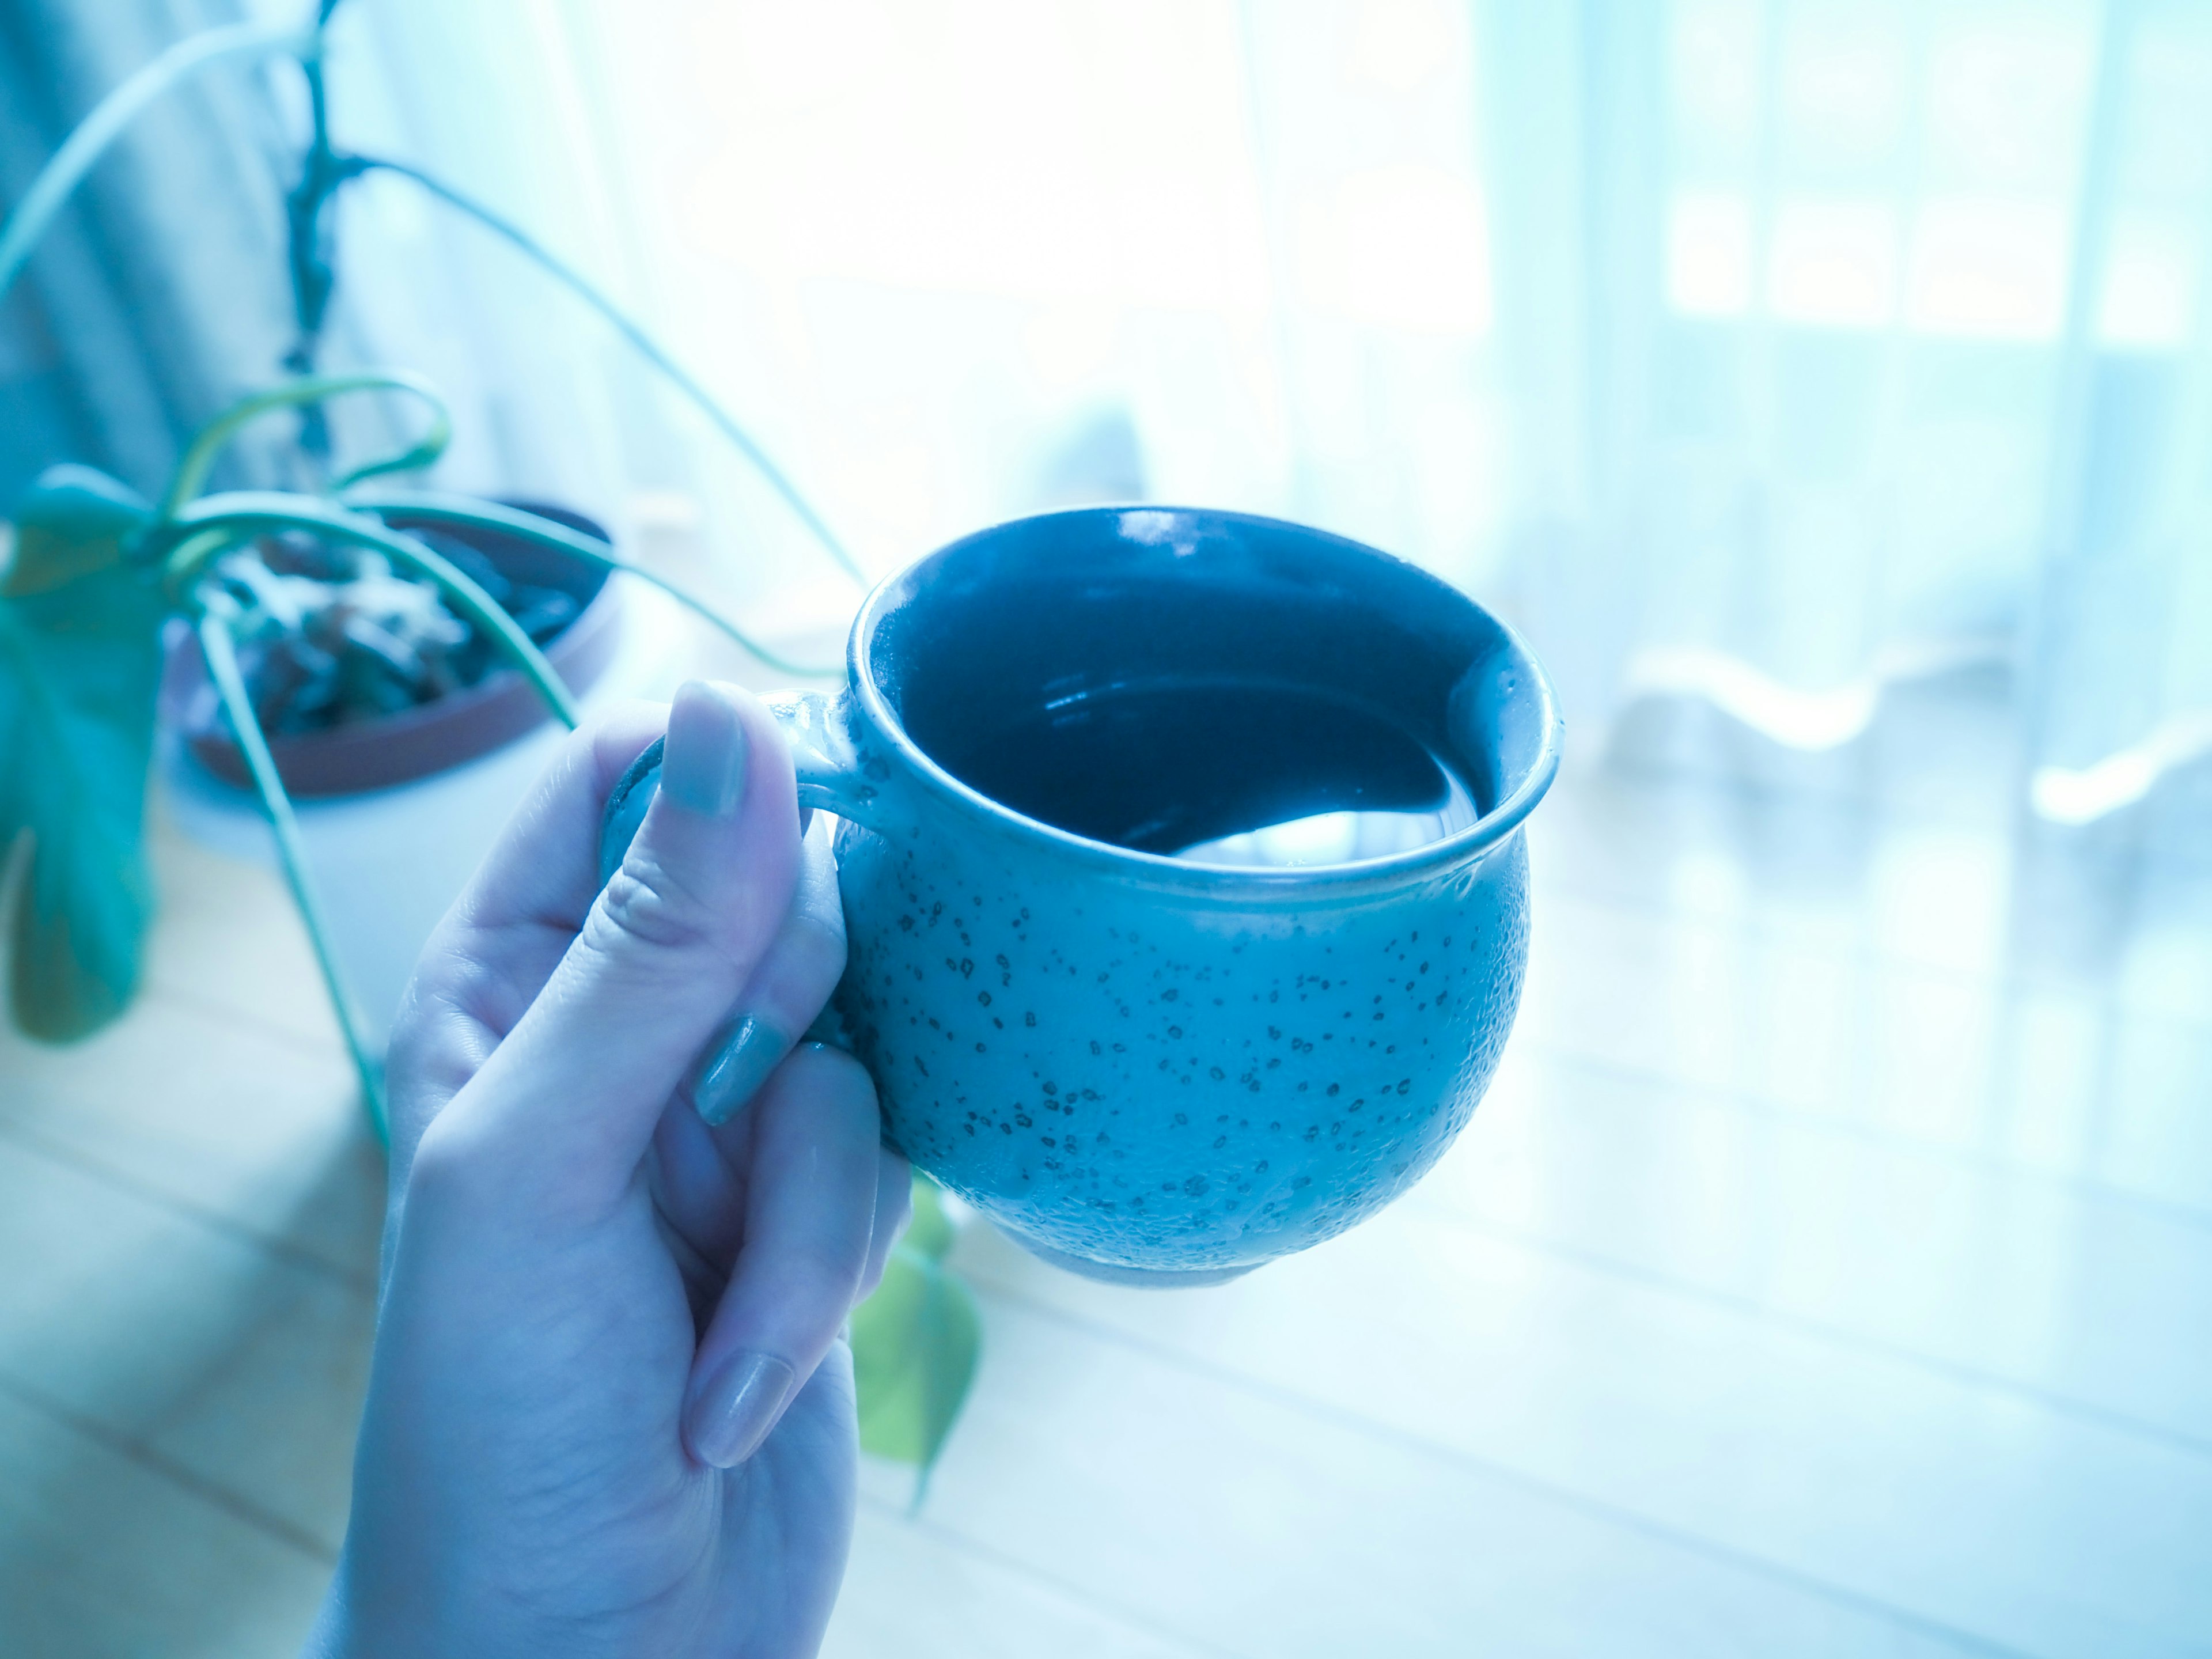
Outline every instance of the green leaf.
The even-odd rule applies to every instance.
[[[936,1459],[963,1404],[975,1374],[980,1350],[981,1322],[971,1291],[932,1255],[903,1241],[893,1252],[878,1289],[852,1316],[852,1339],[861,1446],[874,1455],[915,1465],[926,1473]],[[944,1223],[932,1188],[917,1178],[915,1194],[917,1229],[926,1213]]]
[[[14,554],[0,580],[0,596],[14,598],[46,592],[123,562],[125,540],[148,521],[149,507],[124,485],[89,468],[63,465],[44,472],[18,508]]]
[[[902,1242],[903,1247],[934,1261],[941,1261],[951,1249],[957,1236],[954,1225],[944,1210],[940,1188],[928,1177],[917,1172],[912,1180],[911,1220]]]
[[[63,467],[45,474],[20,508],[14,556],[0,581],[0,848],[29,833],[32,860],[12,917],[9,994],[15,1019],[30,1036],[60,1042],[88,1035],[121,1012],[135,990],[152,895],[143,850],[143,811],[160,670],[160,625],[167,607],[155,569],[127,561],[126,541],[148,520],[148,509],[120,485],[84,468]]]

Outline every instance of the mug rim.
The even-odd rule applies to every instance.
[[[1310,526],[1250,513],[1151,502],[1097,505],[1015,516],[968,533],[908,562],[879,580],[864,599],[848,637],[847,683],[873,728],[892,744],[908,770],[934,793],[969,811],[978,811],[1001,830],[1090,863],[1171,886],[1253,898],[1271,892],[1397,884],[1407,877],[1472,860],[1506,841],[1522,823],[1554,781],[1561,763],[1565,726],[1549,677],[1516,629],[1458,587],[1417,565],[1362,542]],[[1404,567],[1436,583],[1498,629],[1542,722],[1537,753],[1515,787],[1470,825],[1419,847],[1370,859],[1308,866],[1255,866],[1202,863],[1087,837],[1023,814],[964,782],[938,763],[908,732],[876,683],[870,652],[875,629],[890,609],[891,591],[921,565],[1010,530],[1058,520],[1091,519],[1133,512],[1155,513],[1297,534]]]

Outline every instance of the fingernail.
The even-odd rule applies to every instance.
[[[792,1366],[768,1353],[739,1353],[695,1393],[685,1411],[684,1434],[692,1452],[702,1462],[718,1468],[732,1468],[747,1460],[764,1438],[792,1391],[796,1379]]]
[[[690,681],[679,687],[671,708],[659,787],[679,805],[703,815],[733,816],[743,800],[748,755],[746,734],[740,711],[728,690],[705,681]]]
[[[708,1127],[719,1127],[729,1121],[758,1090],[790,1047],[790,1039],[773,1025],[751,1014],[745,1014],[731,1025],[726,1025],[702,1053],[691,1078],[691,1092],[696,1112]]]

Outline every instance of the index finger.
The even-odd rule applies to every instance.
[[[638,702],[614,707],[570,733],[550,768],[538,779],[422,951],[395,1024],[388,1065],[394,1188],[399,1187],[423,1128],[482,1064],[536,998],[582,925],[598,893],[598,843],[604,803],[629,764],[666,728],[667,706]]]
[[[781,730],[767,708],[733,685],[696,679],[681,685],[669,712],[665,765],[641,827],[538,994],[428,1131],[416,1152],[415,1178],[434,1138],[464,1164],[486,1159],[503,1170],[501,1194],[549,1225],[594,1215],[625,1200],[656,1123],[689,1064],[758,966],[790,907],[801,852],[793,761]]]

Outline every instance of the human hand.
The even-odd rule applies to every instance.
[[[839,1333],[851,1307],[873,1286],[906,1215],[905,1162],[881,1148],[873,1088],[850,1057],[810,1044],[781,1059],[746,1110],[712,1128],[692,1109],[690,1064],[735,1009],[756,1014],[750,1053],[773,1058],[824,1003],[843,964],[843,930],[823,825],[801,842],[789,754],[767,712],[740,691],[690,683],[669,710],[630,708],[574,736],[426,950],[394,1037],[389,1077],[393,1166],[379,1324],[347,1541],[313,1647],[331,1658],[812,1654],[834,1602],[852,1527],[856,1452],[850,1356]],[[603,803],[665,720],[663,785],[618,873],[598,892],[598,844]]]

